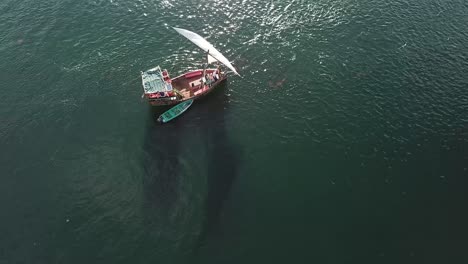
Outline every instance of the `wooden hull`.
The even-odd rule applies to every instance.
[[[173,88],[176,93],[176,96],[169,97],[163,98],[150,98],[145,93],[145,96],[150,104],[153,106],[164,106],[175,105],[190,99],[196,100],[201,98],[205,96],[211,92],[224,81],[228,78],[223,73],[216,82],[212,79],[208,84],[201,84],[202,74],[202,70],[194,70],[181,75],[171,79],[171,81]],[[215,69],[207,69],[205,73],[209,74],[213,73]]]

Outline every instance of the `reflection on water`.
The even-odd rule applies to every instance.
[[[148,119],[146,136],[144,140],[144,152],[145,154],[143,159],[144,175],[143,181],[147,198],[152,204],[158,207],[170,208],[172,204],[177,198],[177,180],[179,165],[179,159],[178,159],[180,144],[179,135],[183,132],[183,128],[178,121],[167,125],[160,125],[156,120],[157,116],[169,108],[158,108],[150,107]]]
[[[202,119],[200,123],[202,133],[205,137],[206,144],[210,158],[208,162],[207,171],[207,194],[205,202],[205,217],[203,227],[201,231],[201,241],[217,226],[220,214],[222,211],[225,200],[228,199],[231,188],[237,174],[237,168],[239,164],[240,154],[240,149],[229,140],[225,115],[228,111],[228,102],[226,94],[226,82],[219,89],[211,98],[206,98],[200,102],[200,106],[197,112],[210,117]]]
[[[175,243],[195,243],[195,252],[201,246],[218,225],[224,202],[228,198],[231,187],[235,179],[240,156],[239,151],[229,138],[225,115],[229,112],[227,96],[227,83],[225,82],[208,96],[195,102],[188,111],[176,119],[164,125],[159,124],[154,120],[168,108],[150,108],[147,123],[147,129],[143,147],[144,149],[143,165],[145,173],[143,183],[146,199],[152,209],[159,212],[162,210],[163,217],[180,224],[175,229],[183,227],[192,229],[194,233],[199,234],[195,240],[184,230],[172,230],[186,241],[179,241]],[[195,226],[194,221],[201,223]]]

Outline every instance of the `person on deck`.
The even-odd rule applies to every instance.
[[[205,77],[202,77],[201,82],[200,88],[201,86],[201,88],[205,86],[204,85],[208,82],[207,81]]]
[[[213,73],[213,75],[212,73],[215,82],[219,79],[219,75],[218,74],[219,70],[219,66]]]

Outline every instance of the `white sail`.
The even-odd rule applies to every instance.
[[[236,74],[240,76],[240,75],[232,65],[227,58],[223,55],[206,40],[204,38],[197,34],[188,30],[178,28],[174,28],[177,32],[185,37],[195,44],[200,48],[206,52],[213,57],[213,58],[227,66],[230,69]]]
[[[207,56],[207,60],[208,64],[212,64],[213,63],[218,61],[210,55],[209,53]]]

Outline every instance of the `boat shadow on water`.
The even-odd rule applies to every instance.
[[[157,117],[171,107],[164,107],[156,108],[150,107],[147,123],[147,125],[143,148],[143,163],[144,175],[143,179],[144,193],[147,201],[152,206],[166,210],[171,208],[172,204],[177,200],[177,177],[179,173],[178,159],[180,143],[177,139],[178,135],[177,131],[182,129],[176,122],[170,126],[166,126],[162,125],[157,121]]]
[[[204,205],[204,218],[198,239],[194,243],[194,253],[198,250],[210,236],[220,231],[219,222],[224,203],[229,196],[231,188],[236,176],[241,153],[239,148],[230,141],[226,125],[226,115],[228,111],[227,82],[223,82],[216,90],[204,98],[197,100],[187,112],[169,123],[161,125],[156,120],[159,115],[171,107],[151,109],[147,127],[144,148],[145,155],[143,164],[145,175],[143,183],[148,203],[168,213],[176,206],[181,195],[179,185],[181,172],[180,155],[186,154],[185,143],[180,140],[181,138],[188,139],[200,140],[205,149],[207,160],[202,162],[206,167],[202,171],[207,175],[190,175],[190,177],[200,177],[206,179],[207,193],[195,194],[201,196],[205,196]]]
[[[194,252],[198,252],[199,249],[211,235],[216,235],[222,233],[220,222],[220,218],[225,202],[229,197],[231,189],[238,172],[238,168],[241,156],[241,149],[231,141],[228,135],[226,120],[226,114],[229,110],[228,108],[227,83],[225,82],[209,97],[202,99],[197,114],[208,116],[210,118],[204,118],[200,124],[209,148],[210,158],[207,169],[207,191],[205,203],[205,212],[203,224],[197,244],[195,245]]]

